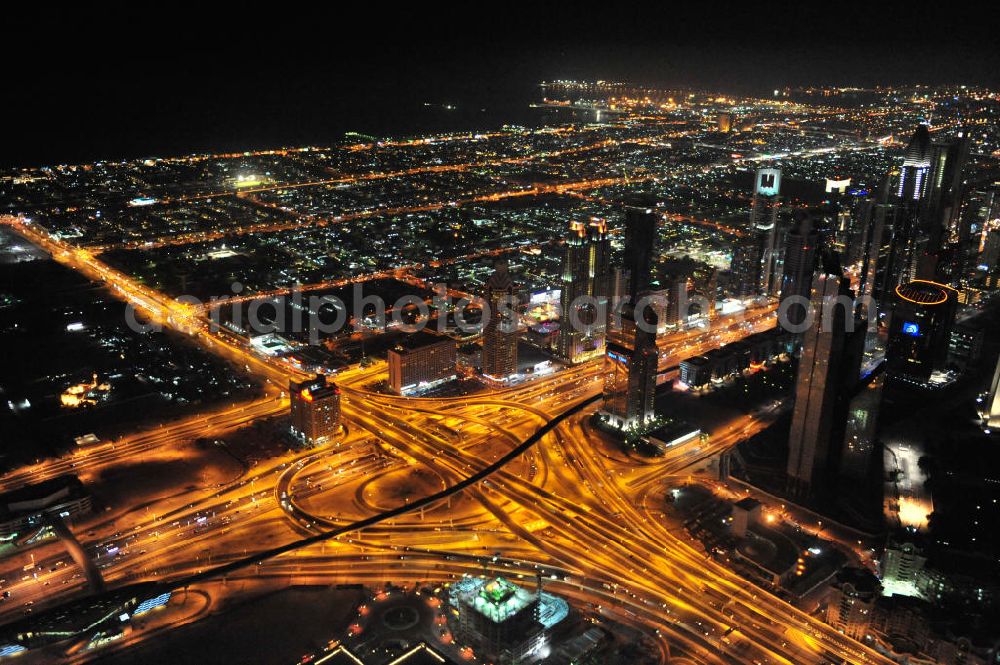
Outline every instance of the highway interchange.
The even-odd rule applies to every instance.
[[[644,460],[622,454],[587,422],[602,385],[600,362],[573,367],[508,388],[456,398],[411,398],[372,393],[366,389],[386,367],[350,368],[336,378],[343,391],[344,437],[324,448],[291,452],[252,467],[232,482],[174,494],[108,519],[98,515],[79,536],[112,586],[148,579],[177,580],[307,537],[314,542],[226,577],[291,575],[299,578],[376,583],[392,580],[448,581],[491,565],[528,574],[543,568],[553,589],[607,617],[644,628],[659,641],[661,653],[700,663],[887,663],[892,662],[725,569],[644,504],[650,487],[681,483],[694,465],[765,426],[767,419],[748,416],[717,425],[706,441],[695,440],[670,449],[664,457]],[[267,381],[267,395],[23,469],[0,478],[4,490],[67,472],[87,476],[128,460],[174,455],[194,438],[222,435],[255,420],[281,414],[287,406],[282,389],[301,372],[283,362],[258,355],[208,326],[201,311],[154,292],[107,266],[89,252],[68,245],[22,220],[7,221],[15,231],[49,251],[55,259],[94,279],[99,279],[153,320],[186,333],[207,349],[237,362]],[[58,548],[46,544],[27,575],[16,557],[0,563],[0,574],[13,598],[0,608],[4,619],[19,618],[25,606],[51,606],[83,592],[84,580]],[[660,340],[661,368],[669,371],[680,360],[774,325],[774,307],[750,310],[742,321],[721,321],[709,331],[693,330],[669,335]],[[401,488],[418,469],[432,492],[447,490],[486,468],[557,416],[586,402],[586,406],[563,421],[535,445],[454,496],[383,520],[377,512],[391,506],[405,509],[411,500]],[[360,531],[351,527],[360,519],[375,520]]]

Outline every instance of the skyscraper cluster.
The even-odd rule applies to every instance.
[[[959,293],[966,270],[974,233],[982,233],[982,206],[991,205],[987,197],[977,197],[972,211],[962,205],[963,167],[969,152],[964,138],[934,140],[927,126],[920,125],[908,143],[900,169],[889,175],[879,193],[855,206],[857,247],[847,239],[849,219],[830,231],[840,234],[841,255],[857,262],[858,301],[849,278],[829,252],[835,244],[820,231],[811,215],[797,214],[785,237],[781,286],[782,301],[793,296],[808,297],[809,307],[788,307],[787,323],[811,323],[800,335],[801,346],[786,472],[788,496],[798,499],[829,498],[832,491],[867,478],[876,452],[878,412],[886,379],[928,388],[943,379]],[[949,252],[949,238],[959,245],[957,252]]]

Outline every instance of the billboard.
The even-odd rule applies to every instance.
[[[755,192],[758,194],[766,196],[774,196],[778,194],[780,190],[781,176],[781,170],[777,168],[761,168],[757,170]]]
[[[903,322],[902,327],[902,332],[907,335],[916,337],[920,335],[920,330],[918,324],[913,322]]]

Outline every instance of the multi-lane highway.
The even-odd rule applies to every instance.
[[[886,659],[728,571],[644,507],[649,486],[670,481],[706,456],[729,447],[764,424],[749,416],[720,424],[707,441],[673,447],[660,459],[641,461],[624,455],[587,425],[588,405],[540,437],[538,429],[574,407],[593,403],[601,388],[601,367],[593,362],[505,389],[446,399],[394,397],[365,390],[384,368],[356,369],[340,377],[347,434],[326,448],[289,453],[249,469],[242,477],[220,486],[196,488],[109,518],[98,514],[80,527],[80,537],[110,586],[145,579],[182,579],[277,548],[286,553],[259,563],[252,575],[290,574],[367,582],[391,578],[448,580],[482,566],[467,559],[505,551],[523,566],[541,566],[557,577],[552,590],[591,605],[597,613],[644,627],[661,641],[663,654],[682,652],[693,663],[889,663]],[[3,487],[10,488],[70,470],[83,473],[157,451],[175,441],[213,434],[280,411],[284,403],[276,387],[266,398],[176,423],[64,459],[47,462],[0,478]],[[258,356],[235,341],[213,333],[196,314],[116,273],[91,255],[62,246],[39,231],[21,226],[16,229],[86,275],[107,281],[124,298],[144,306],[163,323],[189,332],[208,349],[234,360],[277,384],[297,375],[291,366]],[[16,618],[25,610],[55,604],[82,592],[83,579],[56,544],[38,545],[29,572],[18,557],[0,562],[11,598],[0,607],[0,618]],[[712,330],[677,332],[660,343],[665,365],[773,325],[773,309],[763,308],[740,320],[720,320]],[[511,457],[534,434],[538,443]]]

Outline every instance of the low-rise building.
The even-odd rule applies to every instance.
[[[710,360],[703,356],[696,356],[682,361],[679,367],[680,381],[688,386],[695,387],[700,387],[708,384],[712,376],[712,370]]]
[[[397,394],[404,395],[422,392],[457,378],[457,353],[455,340],[449,338],[422,331],[404,337],[395,347],[388,350],[387,355],[390,389]]]
[[[52,517],[70,521],[91,510],[91,497],[77,476],[73,475],[63,475],[31,485],[19,488],[0,495],[0,539],[10,539],[34,530],[43,525],[46,520]]]

